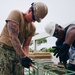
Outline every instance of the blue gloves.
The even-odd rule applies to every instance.
[[[21,63],[23,67],[28,68],[30,67],[30,64],[33,64],[32,60],[30,58],[26,57],[24,58],[20,58]]]

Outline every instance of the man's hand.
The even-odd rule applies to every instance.
[[[51,47],[55,49],[54,52],[54,56],[56,56],[56,58],[59,57],[63,63],[66,69],[67,60],[69,59],[69,50],[70,46],[66,44],[61,45],[63,46],[59,46]]]
[[[51,48],[54,48],[54,56],[58,57],[59,56],[63,56],[67,54],[68,54],[70,46],[68,44],[64,44],[61,46],[55,46]]]
[[[67,52],[66,54],[62,55],[59,56],[59,60],[61,60],[65,68],[67,68],[67,64],[66,66],[67,62],[68,58],[69,60],[69,54]]]
[[[20,58],[22,66],[26,68],[29,68],[31,63],[33,63],[31,59],[27,57],[23,58]]]
[[[54,46],[52,47],[54,50],[54,57],[55,55],[57,59],[60,55],[60,48],[58,46]]]

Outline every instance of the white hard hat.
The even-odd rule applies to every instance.
[[[53,36],[55,29],[55,27],[56,23],[51,22],[49,23],[45,26],[45,31],[51,36]]]

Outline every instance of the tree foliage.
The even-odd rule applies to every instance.
[[[46,38],[41,38],[43,39],[38,39],[37,42],[37,44],[46,43],[47,42]]]
[[[35,41],[37,41],[37,44],[46,43],[47,42],[46,38],[42,38]],[[31,46],[33,43],[33,41],[31,41],[30,44]],[[38,35],[40,33],[35,33],[35,35]]]

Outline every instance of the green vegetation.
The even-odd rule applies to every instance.
[[[43,49],[37,51],[41,52],[54,52],[54,49],[50,47],[51,48],[45,49],[47,48],[41,48]],[[33,51],[30,47],[30,52],[34,52]]]
[[[35,41],[37,41],[37,44],[46,43],[47,42],[46,38],[42,38]],[[30,43],[30,47],[33,43],[33,42],[32,40]],[[35,35],[38,35],[40,33],[35,33]]]
[[[46,38],[41,38],[43,39],[38,39],[37,42],[37,44],[46,43],[47,42]]]
[[[46,49],[48,48],[43,48],[40,50],[37,51],[42,52],[54,52],[54,49],[50,47],[51,48]],[[41,43],[46,43],[47,42],[46,38],[42,38],[37,40],[36,41],[39,46]],[[30,46],[34,43],[33,42],[33,41],[30,42]],[[35,35],[38,35],[40,33],[35,33]],[[30,48],[30,52],[34,51]]]
[[[54,49],[50,47],[49,49],[46,49],[46,52],[54,52]]]

